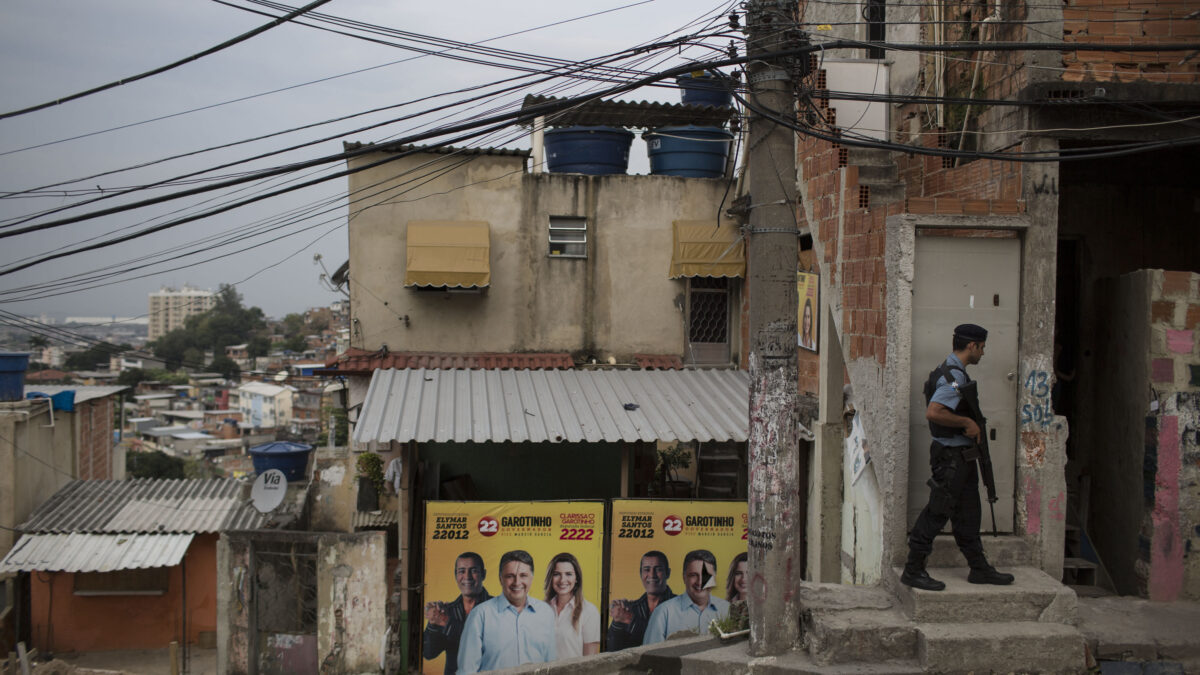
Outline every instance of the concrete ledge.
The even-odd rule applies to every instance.
[[[994,537],[985,534],[982,538],[985,552],[990,563],[997,568],[1020,566],[1027,567],[1032,565],[1033,559],[1026,541],[1021,537],[1009,535]],[[928,567],[966,567],[966,561],[952,538],[948,536],[939,536],[934,539],[933,550],[927,562]]]

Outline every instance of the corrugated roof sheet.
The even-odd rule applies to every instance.
[[[381,352],[350,348],[322,371],[337,374],[371,374],[374,370],[415,368],[438,369],[566,369],[574,367],[574,362],[568,353],[443,353],[421,352]]]
[[[90,400],[112,396],[124,391],[131,389],[130,387],[113,385],[109,386],[98,385],[92,386],[87,386],[36,384],[31,385],[27,384],[24,389],[25,393],[37,392],[52,396],[61,392],[71,390],[75,391],[75,402],[80,403]]]
[[[133,479],[129,480],[79,480],[70,482],[39,506],[19,528],[23,533],[85,533],[106,534],[129,533],[200,533],[259,528],[265,520],[242,496],[242,485],[234,479]]]
[[[527,149],[513,149],[493,147],[426,146],[422,145],[402,145],[378,144],[377,150],[382,152],[397,153],[414,151],[431,154],[480,155],[527,157],[532,153]],[[377,145],[373,143],[353,142],[343,142],[344,149],[350,151]]]
[[[396,524],[398,520],[396,511],[388,509],[372,512],[365,512],[355,511],[352,516],[352,529],[386,527]]]
[[[748,437],[749,374],[740,370],[471,370],[389,369],[375,372],[355,428],[354,442],[494,442],[745,441]]]
[[[737,112],[732,108],[651,102],[646,101],[636,102],[593,100],[546,116],[546,124],[554,126],[575,125],[607,125],[624,127],[651,128],[668,125],[691,124],[702,126],[724,126]],[[569,103],[568,99],[529,94],[523,101],[522,109],[527,110],[533,106],[559,102]],[[531,117],[518,121],[527,124],[533,121]]]
[[[180,564],[195,535],[189,534],[27,534],[23,535],[0,563],[0,573],[23,571],[100,572],[175,566]]]

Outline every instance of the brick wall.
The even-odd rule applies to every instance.
[[[1185,18],[1200,9],[1195,0],[1159,0],[1153,3],[1142,0],[1069,0],[1063,10],[1063,33],[1065,42],[1103,43],[1116,45],[1196,42],[1200,37],[1200,18]],[[1088,52],[1084,53],[1064,52],[1064,81],[1094,81],[1200,83],[1200,59],[1193,58],[1182,63],[1186,52]]]
[[[112,397],[104,397],[83,402],[76,406],[76,416],[80,432],[80,442],[78,454],[78,474],[80,479],[113,479],[112,458],[112,439],[114,406]]]

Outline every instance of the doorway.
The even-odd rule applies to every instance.
[[[1010,231],[982,231],[970,236],[953,236],[941,230],[918,230],[916,234],[912,308],[912,352],[907,523],[910,528],[928,500],[930,430],[924,416],[926,405],[922,391],[931,370],[939,365],[949,354],[954,326],[968,322],[983,326],[989,332],[985,357],[968,371],[972,379],[978,380],[982,411],[988,421],[989,442],[999,500],[994,506],[998,532],[1013,533],[1014,516],[1016,429],[1021,243],[1018,234]],[[986,493],[981,484],[985,531],[990,526]]]

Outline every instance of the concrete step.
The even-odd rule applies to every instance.
[[[745,638],[729,644],[714,643],[712,648],[679,655],[673,663],[660,657],[656,659],[643,657],[636,666],[650,668],[635,672],[672,673],[686,673],[690,675],[875,675],[915,675],[924,672],[914,658],[873,663],[835,664],[819,664],[807,653],[797,650],[775,656],[753,657],[749,654],[749,642]],[[624,669],[625,674],[636,671]]]
[[[992,565],[997,567],[1032,566],[1032,557],[1028,545],[1022,537],[1010,535],[993,536],[985,534],[982,539],[986,556]],[[952,567],[965,565],[965,559],[957,547],[952,536],[940,535],[934,539],[933,550],[926,563],[931,567]]]
[[[947,587],[941,591],[925,591],[912,588],[899,582],[902,567],[894,567],[889,578],[900,603],[908,617],[919,623],[947,623],[960,624],[1025,621],[1074,625],[1077,618],[1077,598],[1073,590],[1036,568],[1028,567],[1001,568],[1015,577],[1014,583],[1006,586],[972,584],[967,581],[968,568],[928,568],[930,576],[945,583]]]
[[[858,166],[858,175],[859,183],[868,185],[889,184],[897,183],[898,177],[898,167],[893,163],[889,164],[879,165],[871,164]]]
[[[918,623],[918,661],[926,670],[941,673],[1009,673],[1013,672],[1068,673],[1087,672],[1084,637],[1073,626],[1041,622],[1004,622],[981,624]]]
[[[881,166],[894,165],[894,160],[891,151],[887,150],[857,147],[850,147],[848,150],[848,164],[861,167],[868,166]]]
[[[860,609],[828,613],[806,613],[803,627],[809,653],[817,664],[875,663],[895,659],[912,659],[916,656],[917,634],[915,625],[897,607],[886,610]]]
[[[869,185],[870,191],[868,199],[868,206],[874,208],[888,205],[904,199],[906,194],[906,186],[902,183],[890,183],[886,184],[881,184]]]

